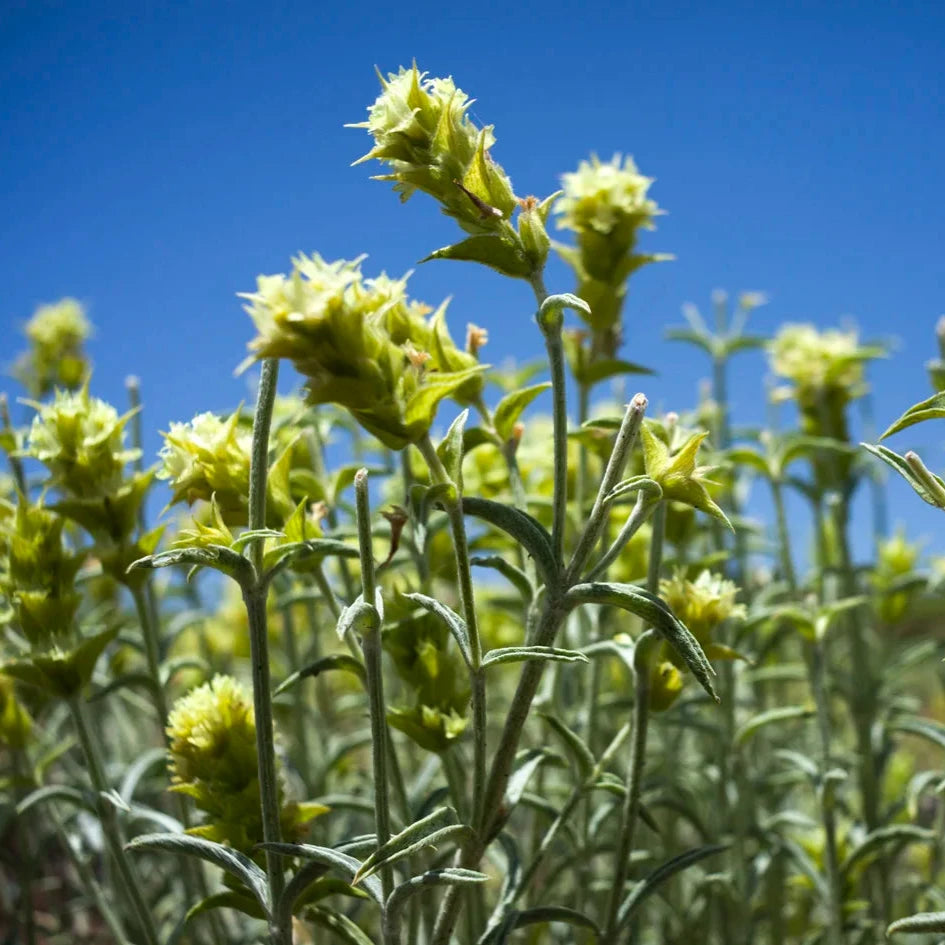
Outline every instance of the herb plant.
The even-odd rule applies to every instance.
[[[704,351],[712,379],[694,409],[654,417],[644,394],[612,397],[648,368],[626,359],[628,284],[644,266],[672,258],[639,248],[661,213],[633,159],[585,160],[556,193],[520,198],[493,155],[494,131],[471,121],[466,93],[413,67],[387,76],[362,128],[374,142],[361,161],[377,161],[401,199],[431,197],[463,232],[426,259],[479,263],[529,286],[543,361],[500,372],[482,361],[488,332],[470,324],[464,345],[453,339],[446,312],[408,297],[406,278],[366,274],[366,262],[298,255],[288,274],[264,275],[243,298],[254,332],[243,369],[259,367],[256,407],[169,423],[156,465],[142,457],[140,390],[131,378],[127,413],[94,397],[86,347],[91,327],[74,299],[38,309],[13,372],[28,388],[29,423],[16,427],[4,401],[2,442],[11,468],[0,497],[0,588],[5,645],[0,677],[3,861],[0,914],[12,941],[145,943],[340,942],[356,945],[501,945],[505,943],[874,943],[888,933],[945,933],[942,683],[942,564],[920,571],[918,546],[886,529],[881,458],[929,504],[945,510],[945,483],[915,455],[851,439],[870,361],[887,353],[849,331],[786,324],[770,341],[745,331],[761,294],[714,295],[714,325],[691,306],[669,337]],[[738,428],[726,397],[731,358],[766,347],[776,386],[767,430]],[[861,561],[850,542],[853,495],[866,487],[873,497],[874,554]],[[935,360],[929,372],[938,393],[907,411],[883,436],[945,414],[945,369]],[[544,269],[552,251],[574,272],[573,292],[548,292]],[[748,516],[745,486],[754,479],[771,502],[771,531]],[[163,480],[171,500],[158,528],[147,523],[146,501]],[[803,505],[813,522],[814,548],[799,548],[794,509]],[[276,394],[283,361],[302,379],[298,394]],[[553,243],[551,221],[574,242]]]

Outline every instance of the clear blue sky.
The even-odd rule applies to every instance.
[[[156,430],[203,409],[222,409],[246,397],[246,380],[232,378],[252,329],[234,293],[252,289],[257,273],[283,271],[299,250],[334,258],[370,254],[364,271],[399,274],[454,237],[454,226],[421,194],[403,207],[370,166],[349,167],[370,145],[365,132],[341,127],[361,120],[379,90],[373,69],[393,70],[415,57],[423,70],[449,74],[475,99],[474,118],[496,126],[496,155],[521,193],[545,196],[589,151],[633,153],[642,171],[658,179],[651,193],[668,212],[644,247],[677,254],[677,261],[646,270],[633,280],[626,356],[661,369],[642,385],[655,404],[672,409],[689,407],[705,367],[694,354],[660,339],[686,300],[706,308],[712,288],[767,290],[773,302],[757,316],[755,329],[768,331],[785,318],[831,324],[852,315],[867,335],[900,339],[894,358],[873,371],[881,424],[929,392],[922,363],[934,353],[933,323],[945,310],[945,81],[945,7],[938,3],[683,3],[602,5],[490,3],[439,4],[63,3],[0,0],[0,235],[2,362],[19,347],[13,333],[39,303],[70,294],[85,301],[99,332],[92,345],[95,392],[121,403],[126,373],[142,376],[151,454],[159,444]],[[540,348],[527,287],[469,265],[443,262],[417,268],[411,294],[434,303],[452,293],[451,324],[459,336],[470,319],[493,330],[487,354],[492,362],[535,354]],[[761,421],[763,360],[744,355],[732,388],[736,422]],[[942,430],[925,425],[894,445],[923,444],[931,466],[943,465]],[[931,533],[926,507],[897,487],[892,513]],[[552,289],[572,288],[565,269],[552,270]]]

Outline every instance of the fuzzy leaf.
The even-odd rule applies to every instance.
[[[927,503],[937,508],[945,508],[922,480],[916,474],[905,459],[888,448],[864,443],[860,443],[865,449],[882,460],[905,478],[914,491]],[[945,481],[930,471],[929,475],[945,495]]]
[[[899,933],[916,934],[936,934],[945,933],[945,912],[926,912],[912,915],[895,921],[889,925],[886,932],[887,936]]]
[[[359,860],[335,849],[307,844],[271,843],[257,844],[258,849],[271,851],[289,857],[295,857],[315,861],[339,872],[349,880],[353,880],[362,865]],[[367,877],[361,881],[364,888],[375,902],[382,906],[384,901],[380,881],[375,877]]]
[[[488,266],[505,275],[520,278],[528,278],[531,274],[532,265],[518,245],[499,236],[491,235],[475,235],[455,244],[438,249],[420,261],[422,262],[444,259],[477,262]]]
[[[449,867],[447,868],[430,870],[411,878],[394,888],[387,900],[386,909],[388,918],[397,914],[409,898],[427,887],[445,885],[459,885],[480,884],[488,881],[489,877],[481,872],[462,868]]]
[[[189,909],[185,918],[186,924],[198,916],[215,909],[228,908],[257,919],[266,919],[266,914],[255,899],[239,890],[222,890],[201,900]]]
[[[631,921],[636,911],[649,896],[674,875],[703,860],[727,849],[727,844],[712,844],[687,851],[664,863],[646,877],[634,888],[621,905],[618,915],[618,928],[622,928]]]
[[[939,392],[927,399],[912,406],[881,435],[880,439],[884,439],[913,425],[929,419],[940,419],[945,418],[945,392]]]
[[[592,751],[579,735],[572,730],[562,721],[552,714],[541,712],[540,715],[561,739],[565,747],[572,758],[581,775],[582,779],[587,779],[593,770],[596,760]]]
[[[538,395],[551,388],[550,382],[545,382],[513,391],[502,398],[496,407],[493,417],[494,426],[503,443],[512,437],[514,427],[521,414]]]
[[[572,607],[587,604],[610,605],[626,610],[637,615],[654,628],[670,644],[713,700],[719,701],[710,677],[715,674],[702,648],[694,636],[661,599],[632,584],[594,582],[574,586],[566,593],[565,602]]]
[[[851,851],[840,865],[840,871],[845,877],[859,861],[876,853],[881,847],[895,843],[899,844],[916,842],[931,843],[937,839],[934,831],[908,824],[894,824],[889,826],[877,828],[871,832]]]
[[[593,362],[585,367],[581,368],[579,373],[575,371],[575,379],[580,383],[588,386],[593,385],[617,376],[633,374],[642,375],[654,375],[656,372],[646,366],[620,359],[602,359]]]
[[[527,604],[534,598],[535,590],[528,575],[500,555],[490,555],[488,556],[473,556],[470,562],[472,566],[487,567],[496,570],[512,583],[522,596]]]
[[[336,938],[346,945],[376,945],[351,919],[344,914],[322,906],[311,906],[305,909],[304,917],[307,921],[326,929],[333,933]]]
[[[270,908],[268,883],[265,872],[247,856],[226,846],[186,834],[146,834],[136,837],[125,845],[125,849],[130,851],[149,850],[183,854],[199,858],[222,868],[243,883],[253,894],[267,916]]]
[[[462,467],[464,444],[464,428],[470,412],[466,409],[461,412],[451,425],[443,439],[436,449],[438,455],[451,480],[461,489],[462,485]]]
[[[742,746],[762,728],[769,725],[791,720],[806,719],[813,716],[814,710],[807,706],[781,706],[760,713],[751,718],[740,727],[736,733],[734,739],[736,745]]]
[[[327,671],[345,671],[353,674],[359,678],[362,683],[366,683],[366,672],[363,664],[356,659],[352,655],[341,653],[320,658],[303,668],[293,673],[282,682],[274,692],[273,696],[278,696],[293,687],[302,680],[309,677],[314,678]]]
[[[94,799],[90,793],[65,785],[45,785],[32,791],[17,803],[15,810],[17,816],[21,816],[33,807],[48,800],[66,802],[95,813],[95,807]]]
[[[403,594],[403,596],[417,604],[443,621],[456,641],[467,666],[471,666],[472,661],[471,648],[465,621],[449,607],[430,597],[417,593]]]
[[[434,829],[438,825],[456,817],[455,812],[451,808],[445,807],[437,810],[415,822],[393,837],[365,860],[351,882],[356,885],[382,868],[429,847],[458,835],[467,835],[469,828],[464,825],[454,824]]]
[[[487,499],[463,497],[463,512],[486,521],[504,531],[516,540],[534,560],[541,576],[545,584],[553,584],[558,573],[559,568],[554,555],[551,537],[543,526],[531,516],[521,510]]]
[[[529,660],[539,660],[565,662],[589,662],[588,658],[582,653],[577,651],[552,647],[538,646],[522,646],[520,647],[507,647],[494,649],[485,654],[482,663],[483,667],[502,663],[519,662]]]

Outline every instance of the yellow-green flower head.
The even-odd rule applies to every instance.
[[[182,502],[192,504],[198,500],[210,501],[213,496],[222,518],[228,525],[245,525],[247,514],[252,431],[239,423],[239,409],[226,420],[211,412],[201,413],[187,423],[172,422],[164,437],[165,443],[159,454],[162,464],[157,476],[168,481],[173,491],[170,505]]]
[[[88,375],[89,365],[83,349],[84,342],[90,337],[92,329],[81,304],[74,298],[65,298],[56,303],[40,306],[25,326],[24,332],[30,344],[30,350],[22,355],[15,366],[14,373],[34,396],[43,396],[57,386],[69,389],[79,388]]]
[[[793,394],[802,407],[814,406],[825,396],[838,396],[845,402],[859,396],[864,390],[864,362],[881,354],[878,348],[860,346],[856,331],[827,330],[822,332],[811,324],[789,324],[782,327],[769,346],[770,365],[775,374],[790,381],[794,386]]]
[[[673,611],[688,628],[711,658],[712,635],[716,628],[728,619],[746,617],[745,605],[736,603],[738,588],[735,583],[708,570],[703,570],[694,581],[687,579],[684,572],[677,571],[672,578],[660,581],[661,596]]]
[[[168,716],[169,762],[173,790],[193,797],[197,807],[207,814],[207,824],[188,831],[247,852],[263,839],[262,819],[257,765],[256,730],[252,698],[247,689],[232,677],[218,675],[178,700]],[[281,808],[283,834],[290,841],[298,838],[305,822],[326,809],[315,805],[301,805],[282,801]],[[284,793],[280,775],[280,796]]]
[[[651,427],[650,422],[645,422],[641,428],[645,474],[661,486],[664,500],[675,501],[702,511],[716,518],[730,528],[732,527],[724,513],[711,497],[706,489],[707,475],[713,467],[697,467],[696,463],[699,447],[708,434],[704,432],[693,432],[672,454],[669,446]]]
[[[76,498],[91,499],[112,495],[121,487],[125,464],[140,456],[139,450],[124,448],[125,425],[131,414],[119,415],[111,405],[89,395],[88,386],[76,392],[57,391],[52,402],[46,405],[34,404],[37,411],[29,431],[25,453],[45,464],[51,473],[51,485]]]
[[[428,308],[406,298],[406,277],[394,280],[384,274],[374,279],[362,278],[359,260],[327,263],[318,254],[294,258],[292,275],[259,276],[256,292],[243,295],[249,302],[246,308],[259,333],[249,345],[253,359],[288,358],[306,378],[309,403],[335,403],[348,409],[358,422],[390,448],[400,449],[425,435],[432,424],[438,402],[449,395],[464,403],[476,399],[483,386],[478,359],[456,347],[445,326],[445,305],[427,319]]]
[[[255,724],[252,698],[244,686],[232,677],[217,675],[209,682],[194,689],[176,702],[168,717],[167,732],[170,739],[170,752],[173,778],[177,784],[201,781],[213,782],[238,792],[257,777],[257,766]]]
[[[67,643],[71,639],[75,616],[81,599],[75,591],[75,578],[83,556],[67,553],[62,541],[63,519],[50,509],[30,504],[22,497],[13,516],[2,522],[2,536],[3,557],[0,561],[0,592],[7,600],[15,623],[34,649],[42,649]]]
[[[652,229],[654,217],[662,213],[656,202],[647,195],[653,180],[640,174],[632,157],[621,158],[621,154],[615,154],[610,162],[601,162],[595,154],[589,161],[581,161],[576,172],[567,173],[562,176],[563,195],[555,207],[555,213],[559,215],[558,227],[581,233],[591,230],[603,235],[622,233],[630,234],[639,228]]]
[[[386,80],[381,76],[382,92],[370,108],[368,121],[349,126],[367,129],[376,145],[356,163],[376,159],[388,164],[391,172],[376,179],[395,181],[395,189],[405,201],[417,190],[428,193],[440,202],[445,213],[455,218],[468,233],[495,232],[511,215],[517,204],[508,177],[488,154],[495,140],[491,126],[479,130],[466,114],[473,101],[448,78],[429,78],[414,65],[411,69],[401,68],[397,74],[389,74]]]
[[[614,358],[621,342],[621,316],[628,278],[643,265],[672,258],[664,254],[642,254],[635,251],[640,230],[654,228],[653,219],[662,212],[647,193],[653,180],[640,174],[631,157],[622,160],[618,153],[610,162],[602,162],[595,156],[581,162],[577,171],[563,176],[563,194],[554,208],[559,217],[558,228],[576,231],[578,247],[558,246],[557,251],[574,270],[578,280],[577,293],[590,306],[590,315],[582,315],[592,328],[592,349],[599,358]]]

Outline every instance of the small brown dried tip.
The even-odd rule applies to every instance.
[[[467,352],[472,355],[478,357],[479,352],[488,342],[489,335],[488,330],[472,323],[467,323],[466,348]]]

